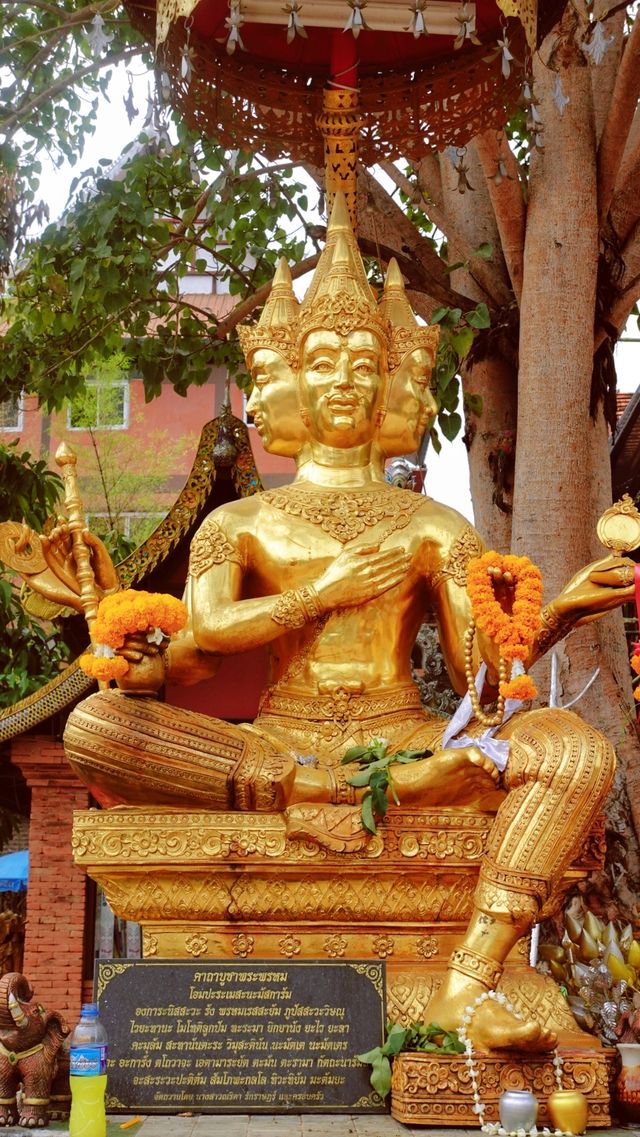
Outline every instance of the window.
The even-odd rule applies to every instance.
[[[125,378],[106,382],[96,381],[89,381],[82,395],[72,403],[68,411],[68,428],[74,430],[99,429],[126,429],[129,421],[129,384]]]
[[[16,395],[9,399],[0,402],[0,430],[5,431],[18,431],[22,430],[23,424],[23,414],[20,396]]]

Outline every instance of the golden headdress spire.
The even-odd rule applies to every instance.
[[[368,282],[352,226],[346,200],[343,192],[337,192],[335,198],[327,228],[326,243],[303,302],[303,307],[307,308],[312,306],[321,283],[330,267],[336,243],[340,235],[347,242],[351,256],[353,271],[364,293],[374,300],[374,294]]]
[[[300,342],[312,331],[321,329],[334,330],[341,336],[358,329],[373,330],[388,350],[390,370],[395,370],[408,352],[420,348],[427,350],[433,365],[439,337],[439,328],[419,325],[407,298],[401,272],[395,259],[390,260],[382,299],[379,306],[368,280],[352,228],[344,195],[337,193],[327,231],[327,241],[302,304],[298,304],[293,291],[290,270],[284,258],[280,260],[269,296],[257,325],[238,326],[238,334],[249,367],[254,352],[260,348],[270,348],[279,352],[293,368],[297,367]]]
[[[260,348],[269,348],[279,352],[292,367],[296,365],[297,356],[295,340],[299,305],[293,291],[291,275],[286,259],[282,257],[279,262],[269,295],[257,324],[238,326],[238,335],[247,364],[250,368],[253,353]]]
[[[316,269],[309,289],[301,305],[298,329],[298,341],[316,329],[334,330],[340,335],[346,335],[357,329],[371,329],[388,347],[390,332],[389,324],[379,313],[373,292],[366,278],[364,267],[350,223],[344,195],[337,194],[328,229],[327,244]]]
[[[406,295],[403,277],[396,259],[392,258],[389,263],[384,285],[383,297],[380,304],[380,313],[388,319],[391,326],[391,343],[389,355],[389,370],[395,370],[408,352],[421,348],[429,352],[432,367],[434,365],[440,332],[438,325],[428,326],[419,325]]]

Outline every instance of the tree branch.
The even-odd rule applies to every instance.
[[[430,151],[421,160],[415,170],[419,186],[426,201],[433,203],[434,207],[440,210],[444,217],[443,192],[440,162],[436,152]]]
[[[360,184],[368,205],[360,211],[361,224],[358,237],[361,248],[368,239],[376,254],[379,248],[384,247],[388,255],[412,264],[414,280],[419,273],[420,282],[419,289],[431,296],[436,303],[448,307],[468,307],[467,301],[452,288],[444,261],[440,258],[428,239],[423,237],[390,195],[368,171],[361,171]]]
[[[621,334],[635,304],[640,298],[640,276],[637,276],[625,290],[619,294],[607,316],[607,323],[615,328],[618,336]],[[602,344],[610,335],[610,331],[600,325],[595,328],[594,343],[594,355]]]
[[[455,245],[462,259],[468,263],[468,271],[475,281],[494,302],[498,306],[508,303],[510,298],[502,283],[491,270],[486,262],[474,256],[474,251],[467,241],[432,199],[427,198],[418,184],[413,182],[404,175],[390,162],[385,161],[380,163],[382,169],[407,196],[420,206],[433,223],[444,233],[449,241]]]
[[[620,242],[627,242],[629,236],[640,216],[640,194],[637,189],[640,179],[640,129],[633,149],[625,157],[624,164],[620,171],[618,185],[612,199],[609,211],[609,221]]]
[[[526,210],[521,188],[518,164],[502,131],[498,137],[493,129],[477,136],[473,142],[486,179],[488,191],[498,228],[503,253],[516,299],[520,304],[524,267],[524,247],[526,223]],[[507,169],[507,176],[497,185],[494,177],[499,159]]]
[[[636,19],[629,34],[617,74],[612,98],[598,153],[599,216],[601,224],[609,211],[618,174],[640,94],[640,20]]]
[[[35,30],[31,34],[12,41],[10,46],[14,48],[39,40],[44,36],[57,40],[68,31],[79,23],[88,22],[89,18],[99,13],[107,13],[115,8],[120,0],[106,0],[101,4],[94,4],[86,6],[75,13],[63,12],[59,9],[53,8],[45,4],[38,5],[44,10],[59,17],[63,14],[68,17],[64,22],[52,27],[44,27],[35,25]],[[31,70],[34,65],[34,60],[30,59],[25,70]],[[47,54],[47,49],[43,48],[45,55]]]
[[[229,315],[217,323],[214,334],[217,339],[225,339],[241,320],[266,301],[272,286],[272,282],[268,281],[234,307]],[[316,254],[306,258],[291,268],[292,279],[296,279],[313,270],[319,261],[320,254]]]
[[[69,86],[76,86],[87,76],[106,67],[111,66],[140,54],[145,45],[140,45],[133,48],[128,48],[111,56],[107,56],[97,60],[79,71],[66,73],[26,104],[19,108],[11,115],[0,121],[0,128],[8,136],[13,129],[19,129],[27,116],[39,106]]]

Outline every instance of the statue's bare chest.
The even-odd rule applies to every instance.
[[[371,536],[381,543],[388,536],[407,527],[415,514],[426,502],[420,495],[382,485],[363,490],[320,490],[294,486],[265,491],[261,496],[261,520],[270,520],[281,530],[296,533],[306,532],[310,538],[321,540],[321,534],[342,545],[357,543],[359,538],[365,538],[366,544]]]

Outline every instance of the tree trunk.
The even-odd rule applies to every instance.
[[[511,545],[511,519],[516,416],[517,379],[512,368],[501,357],[489,356],[466,368],[463,378],[465,391],[482,396],[483,404],[481,416],[466,412],[466,436],[469,455],[471,493],[474,509],[475,524],[487,546],[502,552],[509,552]]]
[[[561,116],[550,98],[555,74],[537,61],[535,81],[545,126],[543,152],[534,155],[530,180],[521,311],[516,462],[512,551],[529,555],[541,565],[549,594],[555,594],[570,575],[589,559],[590,535],[594,522],[584,490],[587,451],[598,245],[595,138],[589,72],[577,50],[568,44],[565,54],[570,57],[560,66],[564,90],[571,100]]]
[[[595,133],[589,71],[567,41],[554,53],[569,102],[562,117],[549,98],[554,74],[538,64],[536,85],[545,126],[543,154],[537,155],[531,172],[521,316],[518,427],[512,549],[529,555],[541,566],[549,599],[582,564],[603,553],[594,535],[598,516],[612,502],[606,429],[601,415],[596,424],[589,418],[598,246]],[[638,849],[633,830],[640,833],[638,801],[638,743],[629,703],[629,670],[619,614],[577,630],[557,648],[561,702],[577,695],[599,665],[600,675],[576,709],[606,734],[616,748],[621,763],[615,789],[607,808],[610,856],[608,877],[595,878],[587,887],[591,905],[606,914],[630,914],[638,881]],[[538,668],[542,692],[547,691],[548,666]]]

